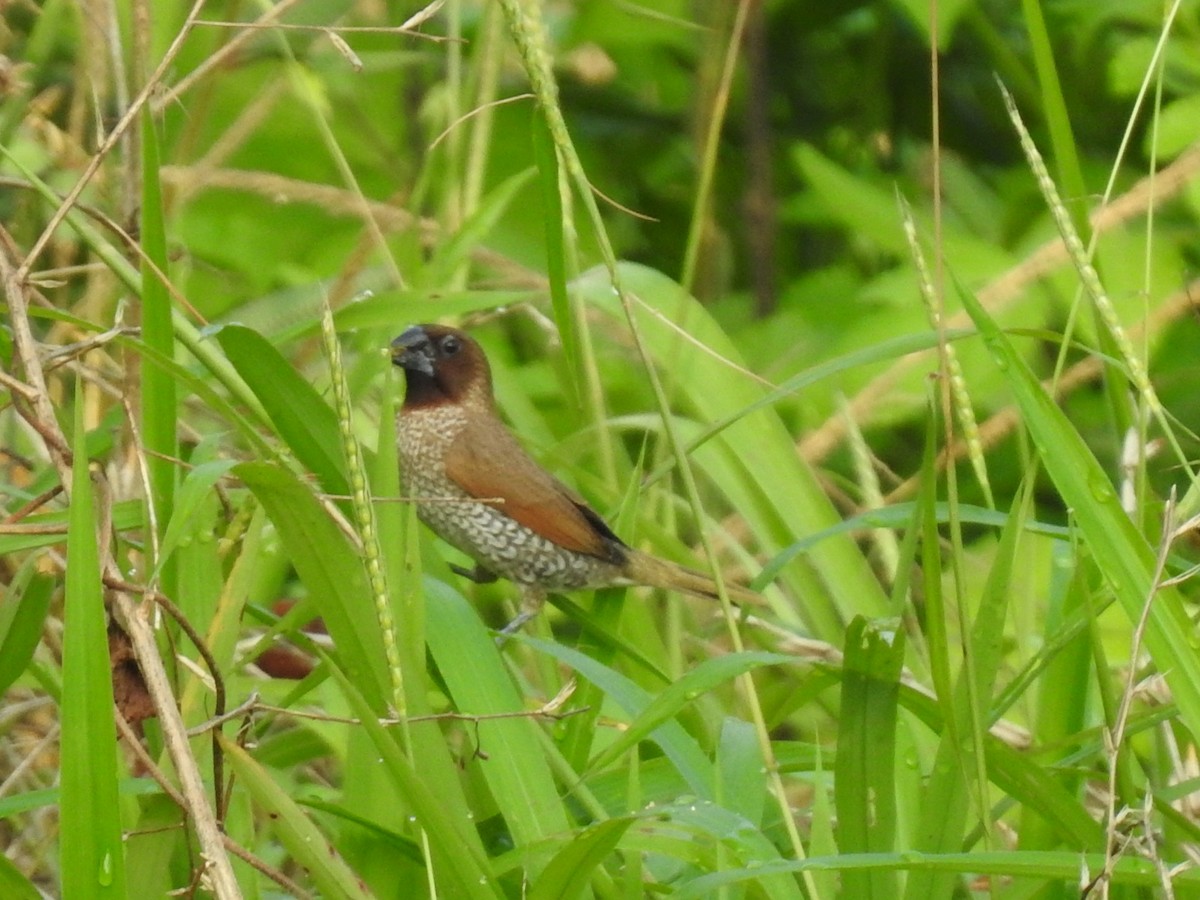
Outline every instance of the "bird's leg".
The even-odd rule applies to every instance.
[[[489,584],[498,580],[499,576],[495,573],[478,564],[471,568],[467,568],[450,563],[449,568],[457,574],[477,584]]]
[[[520,590],[522,599],[520,613],[502,629],[500,634],[505,636],[517,633],[522,627],[539,613],[544,605],[546,597],[546,592],[533,586],[522,585]]]

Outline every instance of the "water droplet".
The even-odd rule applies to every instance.
[[[1109,502],[1113,499],[1114,495],[1113,489],[1111,483],[1101,474],[1089,480],[1089,486],[1095,499],[1099,502]]]
[[[114,868],[113,858],[111,852],[106,852],[103,856],[98,874],[98,881],[103,886],[111,886],[114,878],[113,866]]]

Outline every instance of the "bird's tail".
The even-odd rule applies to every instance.
[[[630,550],[627,571],[631,582],[668,590],[675,590],[707,599],[718,599],[719,595],[715,581],[707,575],[675,563],[635,550]],[[757,593],[727,580],[724,585],[730,599],[740,604],[762,606],[764,599]]]

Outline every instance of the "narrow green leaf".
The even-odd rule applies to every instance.
[[[846,633],[835,777],[838,846],[842,853],[888,852],[895,849],[897,816],[895,739],[900,675],[904,664],[904,632],[896,621],[872,622],[857,616]],[[894,871],[845,872],[842,879],[845,894],[856,898],[886,900],[898,896],[898,883]]]
[[[191,521],[204,501],[210,498],[213,486],[236,464],[231,460],[214,460],[195,466],[184,479],[177,496],[173,514],[167,523],[160,543],[158,565],[159,569],[173,553],[191,526]]]
[[[928,852],[947,852],[960,849],[968,811],[967,782],[960,755],[960,720],[956,713],[950,653],[951,646],[947,624],[948,613],[943,588],[943,565],[940,535],[935,511],[938,480],[936,461],[939,419],[936,402],[931,395],[921,473],[920,495],[921,563],[925,601],[924,617],[931,676],[942,726],[931,773],[921,793],[917,828],[912,843],[917,849]],[[909,900],[940,900],[949,896],[955,881],[955,875],[935,870],[917,870],[908,879],[905,896]]]
[[[581,895],[587,887],[594,871],[616,847],[621,838],[631,825],[639,819],[629,816],[604,821],[585,829],[577,834],[551,861],[526,895],[529,900],[570,900]]]
[[[1071,623],[1090,613],[1088,601],[1087,566],[1079,565],[1073,548],[1066,541],[1054,541],[1053,552],[1055,563],[1052,568],[1053,579],[1048,594],[1043,645],[1049,647],[1059,645],[1038,680],[1037,711],[1032,726],[1034,743],[1040,746],[1058,746],[1084,729],[1089,706],[1089,683],[1093,658],[1091,638],[1086,628],[1070,629]],[[1048,850],[1058,846],[1058,837],[1041,818],[1030,810],[1024,810],[1018,834],[1021,849]],[[1076,794],[1085,777],[1082,771],[1068,769],[1058,776],[1059,783],[1071,796]],[[1073,631],[1073,636],[1063,644],[1060,637],[1066,631]]]
[[[567,286],[567,253],[564,235],[565,217],[557,152],[543,115],[536,107],[532,112],[531,128],[534,152],[538,168],[538,181],[542,206],[542,215],[546,244],[547,272],[553,314],[562,342],[574,397],[581,397],[582,389],[579,380],[581,353]]]
[[[142,180],[140,238],[143,254],[141,258],[141,335],[145,343],[165,359],[174,359],[174,330],[171,301],[160,275],[169,272],[159,169],[159,145],[154,118],[148,108],[141,114]],[[159,536],[172,516],[177,476],[175,461],[178,457],[176,383],[171,374],[144,356],[141,360],[141,425],[152,497]],[[175,593],[175,588],[169,568],[162,572],[167,593]]]
[[[538,639],[518,636],[521,640],[572,668],[599,688],[632,718],[642,714],[653,702],[653,696],[624,675],[571,648]],[[695,795],[710,801],[714,795],[714,783],[711,763],[697,742],[675,721],[667,719],[647,736],[660,746]]]
[[[41,639],[43,627],[55,586],[55,580],[47,575],[39,574],[35,571],[36,557],[30,555],[22,565],[16,577],[11,580],[4,595],[0,600],[0,697],[21,674],[31,659]]]
[[[1072,510],[1080,533],[1132,624],[1138,622],[1151,598],[1144,637],[1146,649],[1169,685],[1180,710],[1183,723],[1195,735],[1200,735],[1200,657],[1197,653],[1194,627],[1185,611],[1178,588],[1154,584],[1155,552],[1122,508],[1110,478],[1055,401],[1048,394],[1005,335],[970,292],[959,286],[961,300],[979,329],[997,365],[1006,378],[1044,466],[1068,508]]]
[[[116,738],[105,613],[97,541],[93,489],[85,447],[82,389],[76,383],[71,497],[68,532],[64,612],[61,719],[60,867],[64,897],[125,897],[125,859],[118,799]]]
[[[221,744],[226,758],[237,778],[237,783],[250,793],[256,804],[270,817],[273,831],[295,861],[306,869],[322,894],[327,897],[352,898],[369,898],[358,878],[346,865],[328,839],[296,803],[275,781],[268,770],[263,768],[242,746],[221,736]]]
[[[473,214],[449,240],[440,244],[438,251],[420,274],[421,286],[436,288],[450,285],[455,271],[478,245],[484,242],[487,236],[498,223],[522,189],[526,187],[536,174],[535,170],[527,169],[510,176],[490,191]]]
[[[664,723],[668,721],[706,692],[747,672],[766,665],[792,664],[794,660],[786,655],[763,652],[742,652],[709,658],[690,670],[660,693],[636,716],[614,741],[589,762],[589,769],[594,771],[602,769],[626,753],[635,745]]]
[[[0,854],[0,895],[11,900],[40,900],[43,896],[31,882],[23,875],[12,861],[5,854]]]
[[[712,897],[720,888],[756,881],[769,874],[813,870],[840,871],[882,869],[915,872],[939,872],[954,875],[991,875],[1001,878],[1018,876],[1047,878],[1077,884],[1081,870],[1097,873],[1111,863],[1112,884],[1155,888],[1161,885],[1161,873],[1153,860],[1126,855],[1107,861],[1101,853],[1080,854],[1069,852],[1026,852],[1010,851],[932,854],[907,851],[901,853],[844,855],[769,863],[704,875],[684,884],[670,896],[679,900]],[[1200,888],[1200,871],[1186,870],[1171,876],[1176,890]]]
[[[989,778],[1005,795],[1013,797],[1049,824],[1063,843],[1081,850],[1096,850],[1103,846],[1104,830],[1077,797],[1067,792],[1041,762],[1011,747],[991,734],[986,734],[984,740]],[[940,733],[946,728],[941,706],[926,694],[902,685],[900,693],[900,704],[931,730]],[[949,813],[952,807],[942,807]]]

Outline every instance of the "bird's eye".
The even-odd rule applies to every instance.
[[[453,335],[449,335],[444,338],[441,343],[441,350],[446,355],[452,355],[457,353],[461,348],[461,341]]]

